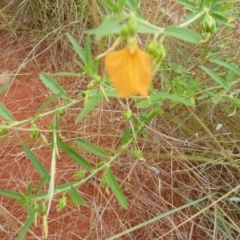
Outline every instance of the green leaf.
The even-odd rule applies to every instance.
[[[81,166],[85,168],[91,172],[93,169],[90,163],[84,158],[76,152],[70,147],[63,142],[59,140],[58,145],[63,151],[66,155],[70,157],[70,158]]]
[[[91,50],[91,46],[90,35],[88,35],[86,39],[86,65],[91,65],[92,63]]]
[[[128,143],[132,137],[133,136],[132,127],[130,126],[128,126],[125,130],[122,137],[122,144],[124,145]]]
[[[43,110],[44,109],[51,103],[55,101],[55,100],[59,98],[64,94],[62,93],[58,93],[60,94],[56,94],[47,99],[40,107],[37,112],[36,115],[41,113]]]
[[[199,43],[201,40],[201,38],[197,33],[185,28],[181,27],[174,26],[170,26],[165,28],[163,33],[167,36],[169,36],[174,37],[187,42],[194,43]]]
[[[216,59],[211,59],[210,62],[212,62],[225,67],[225,68],[233,70],[234,72],[240,75],[240,68],[235,65],[229,63]]]
[[[10,88],[11,84],[8,84],[4,85],[4,86],[0,88],[0,94],[4,92],[5,91]]]
[[[102,0],[102,3],[110,10],[114,12],[118,12],[116,11],[118,10],[116,5],[114,4],[112,0]]]
[[[86,54],[82,47],[81,47],[75,39],[74,37],[69,34],[67,34],[67,36],[73,47],[75,51],[78,55],[79,57],[86,66]]]
[[[111,157],[101,149],[94,145],[90,143],[83,139],[77,138],[79,139],[76,139],[77,144],[81,147],[89,152],[90,152],[100,157],[107,158]]]
[[[107,16],[103,21],[99,27],[98,28],[87,31],[86,32],[86,33],[95,35],[95,36],[97,40],[102,38],[111,34],[120,34],[121,28],[120,21],[121,23],[122,19],[120,16]]]
[[[224,12],[228,10],[229,8],[233,7],[233,6],[235,3],[235,1],[231,1],[233,2],[229,2],[217,9],[218,12]]]
[[[46,180],[48,184],[50,180],[50,176],[48,172],[42,164],[34,154],[28,147],[26,144],[23,144],[23,148],[28,158],[34,167],[41,177],[42,178],[47,177]]]
[[[149,99],[149,101],[153,103],[154,104],[163,99],[167,99],[175,101],[179,103],[182,103],[188,106],[193,107],[195,106],[193,102],[192,103],[191,99],[178,96],[173,94],[162,92],[158,92],[156,93],[151,95]]]
[[[151,101],[150,103],[150,99],[146,99],[144,100],[143,100],[137,103],[136,106],[138,108],[147,108],[153,105],[153,104]]]
[[[108,183],[115,195],[118,200],[119,204],[125,209],[129,208],[128,207],[128,205],[125,197],[115,177],[111,171],[109,170],[111,169],[107,169],[106,173],[107,177]]]
[[[181,4],[186,8],[191,10],[195,10],[197,7],[198,6],[194,3],[190,1],[186,0],[177,0],[177,2]]]
[[[75,182],[68,182],[63,184],[62,184],[55,187],[56,189],[56,193],[58,189],[60,191],[66,190],[71,188],[69,187],[71,187],[75,184],[77,183]]]
[[[88,113],[92,111],[95,106],[99,103],[104,96],[103,95],[101,91],[98,92],[98,93],[93,96],[89,99],[87,104],[86,105],[82,110],[76,119],[75,123],[77,123],[81,121]]]
[[[0,195],[6,196],[6,197],[18,200],[22,200],[26,198],[25,197],[23,194],[16,192],[9,191],[5,190],[0,190]]]
[[[61,92],[62,96],[61,97],[68,100],[70,99],[69,97],[63,89],[52,77],[45,73],[41,73],[40,76],[40,78],[46,87],[50,89],[53,93],[58,94],[60,94]]]
[[[236,74],[232,69],[228,69],[226,76],[226,82],[229,83],[230,83],[235,80],[235,76]]]
[[[45,177],[41,179],[41,180],[37,185],[35,192],[36,197],[39,193],[41,189],[44,184],[44,183],[49,182],[49,176],[45,176]]]
[[[12,115],[8,109],[6,108],[2,102],[0,102],[0,116],[1,116],[5,119],[10,122],[13,122],[14,120],[13,116]]]
[[[218,75],[216,73],[209,69],[204,66],[200,66],[202,70],[203,69],[210,77],[211,75],[212,79],[224,88],[227,89],[229,88],[228,84],[223,80],[225,79],[223,79]]]
[[[213,12],[212,14],[211,12],[211,16],[215,18],[213,19],[215,19],[217,23],[227,25],[228,23],[228,19],[222,16],[222,13]]]
[[[17,238],[17,240],[24,240],[26,235],[28,232],[31,226],[34,221],[34,211],[31,205],[29,205],[28,208],[28,216],[27,221],[26,221],[21,229]]]
[[[140,0],[126,0],[126,4],[134,13],[135,11],[136,16],[141,17],[142,19],[142,15],[139,7],[140,3]]]
[[[69,194],[71,198],[74,203],[79,204],[85,206],[87,205],[83,198],[79,192],[75,187],[71,186],[69,190],[68,189],[68,194]]]
[[[117,5],[117,12],[120,13],[123,11],[126,1],[127,0],[118,0]]]
[[[80,73],[70,72],[60,72],[51,74],[53,76],[63,76],[78,77],[84,77],[85,75]]]
[[[146,33],[159,34],[163,33],[164,29],[165,28],[162,28],[158,27],[143,19],[137,18],[136,19],[137,23],[138,21],[138,28],[137,32],[140,33]]]

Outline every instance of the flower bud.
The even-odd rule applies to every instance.
[[[214,18],[210,15],[207,13],[206,13],[201,24],[202,29],[206,32],[209,33],[213,32],[216,27],[216,22]]]
[[[123,118],[126,120],[130,120],[132,117],[132,111],[129,109],[127,109],[123,114]]]
[[[66,197],[64,195],[62,198],[58,200],[57,209],[60,210],[64,209],[66,207],[67,203]]]
[[[94,82],[92,80],[87,86],[87,90],[92,90],[94,86]]]
[[[128,23],[127,22],[128,32],[131,37],[135,36],[135,35],[137,32],[138,28],[138,24],[134,19],[130,19]]]
[[[123,28],[122,26],[120,34],[122,38],[127,38],[129,35],[129,30],[127,25],[123,25]]]
[[[4,136],[4,135],[8,134],[8,129],[4,128],[0,128],[0,136]],[[0,126],[1,127],[3,127],[3,125]]]
[[[146,49],[148,53],[152,56],[154,55],[158,47],[158,42],[155,40],[154,40],[148,44],[147,49]]]
[[[161,63],[164,59],[166,56],[166,51],[163,45],[161,44],[160,43],[156,52],[156,58],[155,60],[157,64]]]
[[[38,126],[34,123],[32,123],[31,128],[30,137],[34,139],[37,139],[39,137],[40,133]]]
[[[59,115],[63,117],[64,116],[66,115],[66,109],[60,109],[59,111]]]
[[[106,175],[105,174],[101,181],[101,186],[104,188],[108,187],[108,180]]]

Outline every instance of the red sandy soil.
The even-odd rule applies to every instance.
[[[63,211],[56,211],[56,202],[61,196],[54,197],[54,199],[48,220],[49,228],[49,240],[80,239],[100,240],[111,236],[151,218],[163,213],[162,208],[172,209],[187,203],[170,189],[168,183],[177,188],[179,183],[172,183],[169,175],[162,175],[161,179],[150,172],[143,163],[139,162],[131,173],[129,182],[126,178],[136,161],[125,155],[120,162],[114,164],[112,171],[117,174],[118,180],[124,181],[123,190],[128,200],[129,206],[128,212],[121,208],[111,192],[109,196],[106,191],[99,187],[99,175],[80,188],[81,193],[88,205],[79,209],[69,203]],[[51,154],[51,149],[43,145],[41,139],[35,140],[31,139],[28,132],[15,129],[6,137],[0,137],[0,160],[1,164],[0,179],[0,189],[16,191],[25,193],[29,182],[32,181],[35,187],[40,177],[24,154],[22,142],[27,144],[48,170],[50,170]],[[38,76],[40,71],[51,71],[51,66],[44,54],[35,60],[38,62],[32,61],[22,68],[12,83],[11,89],[1,94],[0,99],[11,112],[16,120],[23,120],[34,114],[41,105],[49,96],[49,92],[43,85]],[[27,218],[25,206],[19,206],[15,200],[0,196],[0,204],[2,208],[0,216],[0,240],[7,240],[16,239],[21,228]],[[83,130],[92,136],[91,141],[113,149],[118,147],[119,137],[99,138],[98,133],[99,129],[98,124],[93,124],[94,119],[83,126],[74,126],[75,115],[67,114],[62,124],[64,129],[70,131],[66,134],[72,133],[71,137],[81,136]],[[0,31],[0,44],[1,50],[0,61],[1,71],[11,72],[17,69],[24,60],[26,53],[9,42],[10,35]],[[162,220],[134,232],[118,239],[125,239],[148,240],[155,239],[165,233],[172,228],[166,221]],[[56,184],[62,184],[74,180],[74,175],[78,168],[77,164],[72,161],[61,153],[61,158],[57,163]],[[38,216],[39,226],[32,226],[26,238],[27,240],[34,239],[43,239],[42,217]],[[139,195],[151,199],[152,193],[161,195],[161,201],[155,203],[158,211],[152,210],[151,203],[139,201]],[[52,115],[37,122],[41,129],[47,129],[52,117]],[[170,168],[164,161],[159,159],[159,168],[170,173]],[[114,127],[113,134],[121,134],[124,128],[118,124]],[[189,224],[180,229],[188,237],[191,225]],[[202,239],[202,233],[199,228],[191,239]],[[189,176],[183,174],[178,178],[185,182],[190,182]],[[101,127],[101,133],[107,132],[110,136],[107,123]],[[171,216],[175,225],[181,222],[179,216]],[[92,164],[96,166],[96,160],[90,155],[85,154]],[[187,209],[180,214],[188,216],[194,211]],[[178,239],[177,235],[171,234],[163,239]],[[72,112],[78,113],[79,109],[73,108]],[[111,112],[108,116],[104,115],[105,118],[111,118]],[[176,170],[182,166],[175,165]],[[30,127],[26,125],[21,127]],[[150,165],[151,159],[148,159]],[[161,187],[158,185],[162,182]]]

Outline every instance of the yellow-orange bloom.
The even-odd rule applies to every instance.
[[[125,47],[124,49],[117,51],[110,52],[105,58],[105,65],[107,72],[114,87],[116,91],[120,98],[126,98],[133,94],[137,93],[144,97],[148,96],[148,93],[151,82],[152,74],[152,59],[150,55],[144,52],[137,47],[132,54],[129,47]]]

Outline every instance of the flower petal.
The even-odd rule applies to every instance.
[[[141,95],[147,97],[152,77],[152,60],[150,55],[142,51],[137,47],[133,53],[131,53],[129,48],[127,47],[119,51],[115,51],[108,54],[105,59],[105,65],[107,72],[114,87],[116,91],[120,98],[126,98],[133,94],[137,93]]]

